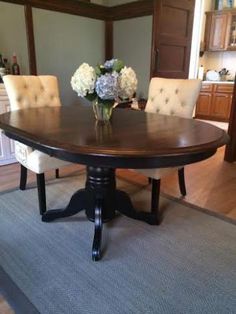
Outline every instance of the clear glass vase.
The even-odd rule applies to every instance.
[[[95,116],[95,118],[99,121],[104,122],[109,121],[112,115],[113,105],[112,103],[103,102],[96,100],[94,100],[93,103],[93,109]]]

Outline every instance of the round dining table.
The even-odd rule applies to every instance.
[[[142,212],[135,210],[127,193],[116,188],[115,168],[143,169],[182,166],[200,161],[210,157],[215,154],[217,148],[227,143],[229,139],[225,131],[210,124],[196,120],[145,112],[136,110],[114,109],[111,120],[105,123],[96,121],[91,106],[81,105],[74,106],[48,107],[24,109],[10,112],[0,115],[0,127],[9,138],[16,140],[56,158],[76,163],[87,165],[87,177],[85,187],[73,194],[65,209],[55,209],[48,210],[42,216],[43,222],[49,222],[55,219],[73,215],[85,209],[88,219],[94,222],[94,236],[92,248],[92,259],[96,261],[101,258],[102,225],[115,217],[116,211],[135,219],[142,220],[150,224],[159,224],[158,214],[154,212]]]

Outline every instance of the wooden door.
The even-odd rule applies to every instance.
[[[230,140],[226,147],[225,156],[224,160],[231,162],[235,162],[236,160],[236,77],[235,75],[234,88],[232,100],[231,110],[230,114],[229,125],[228,133],[230,137]]]
[[[195,0],[154,0],[153,27],[152,49],[151,60],[151,77],[155,76],[171,78],[187,78],[189,70],[190,52],[192,35],[193,19]]]

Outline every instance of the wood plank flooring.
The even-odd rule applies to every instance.
[[[236,163],[229,163],[224,161],[224,148],[220,148],[214,156],[204,161],[185,166],[185,178],[187,190],[187,194],[184,200],[188,203],[207,209],[232,219],[236,219]],[[161,179],[161,192],[180,199],[182,198],[179,191],[177,171],[174,173]],[[148,183],[147,179],[143,175],[135,173],[127,175],[127,170],[118,170],[119,175],[130,180],[144,185]]]
[[[204,161],[189,165],[185,167],[185,172],[187,191],[187,195],[184,199],[185,201],[194,205],[199,206],[233,219],[236,219],[236,163],[229,163],[224,161],[224,148],[220,148],[214,156]],[[19,183],[19,174],[20,168],[18,164],[9,165],[0,167],[0,191],[4,191],[17,188]],[[174,173],[161,180],[161,191],[164,193],[177,198],[181,198],[178,185],[177,173]],[[144,186],[148,184],[147,178],[142,175],[132,171],[124,169],[120,169],[116,171],[118,176],[130,181]],[[84,171],[84,166],[74,164],[60,169],[60,176],[67,176],[74,175],[79,171]],[[28,180],[28,184],[35,184],[35,174],[29,171]],[[49,171],[46,175],[46,180],[55,177],[54,171]]]

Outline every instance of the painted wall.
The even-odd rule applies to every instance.
[[[8,61],[12,62],[12,56],[14,52],[17,54],[18,63],[20,64],[21,72],[23,74],[29,74],[28,57],[26,35],[25,29],[24,8],[22,5],[18,5],[2,2],[0,2],[0,53],[3,53],[4,58],[8,58]]]
[[[137,75],[138,79],[138,86],[137,97],[147,97],[150,77],[151,48],[152,26],[152,16],[146,16],[144,17],[134,18],[129,20],[115,21],[114,24],[114,57],[118,58],[123,60],[127,66],[131,66],[135,71]]]
[[[72,89],[70,83],[71,77],[81,63],[86,62],[93,66],[104,61],[104,22],[98,20],[77,16],[61,13],[38,9],[33,9],[33,14],[37,62],[37,66],[38,74],[52,74],[57,76],[59,80],[61,97],[63,104],[69,105],[78,101],[78,98],[76,94]]]

